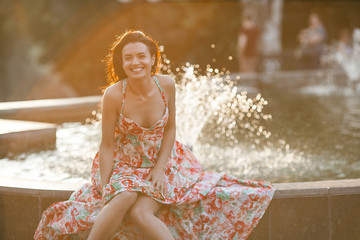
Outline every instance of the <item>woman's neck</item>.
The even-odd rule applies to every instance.
[[[134,95],[141,96],[146,96],[150,94],[152,89],[153,89],[153,84],[152,77],[151,75],[148,77],[144,78],[134,79],[128,78],[127,81],[127,85],[129,89]]]

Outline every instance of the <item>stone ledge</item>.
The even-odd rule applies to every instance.
[[[102,96],[86,96],[88,97],[66,98],[22,101],[4,102],[0,102],[0,118],[9,119],[13,119],[35,121],[57,123],[85,121],[83,120],[92,116],[92,112],[97,109]]]
[[[321,197],[331,195],[331,196],[360,194],[360,179],[345,179],[343,180],[331,180],[325,181],[303,182],[279,183],[274,183],[276,191],[273,199],[288,198]],[[39,181],[18,178],[6,177],[0,177],[0,193],[13,193],[23,195],[35,196],[39,197],[46,196],[57,196],[56,191],[61,193],[58,195],[70,194],[87,182],[73,183],[61,182]]]
[[[274,184],[277,190],[276,191],[275,198],[303,197],[315,197],[331,195],[339,195],[360,194],[360,179],[345,179],[341,180],[328,180],[324,181],[302,182],[282,183],[278,183]]]
[[[5,157],[9,153],[17,153],[47,149],[54,149],[56,142],[56,125],[54,124],[34,122],[30,121],[8,120],[0,119],[0,158]]]
[[[36,197],[54,197],[61,198],[70,196],[72,192],[81,187],[85,182],[76,183],[56,182],[42,181],[38,181],[26,179],[7,177],[0,177],[0,194],[4,193],[20,195]]]
[[[297,240],[310,239],[314,240],[331,239],[356,239],[360,234],[358,223],[360,219],[360,179],[346,179],[342,180],[307,182],[281,183],[273,183],[277,189],[273,200],[264,215],[259,224],[250,235],[249,240],[269,240],[288,239]],[[0,177],[0,233],[4,239],[31,239],[40,220],[42,212],[53,203],[67,200],[73,192],[86,182],[74,183],[38,181],[7,177]]]

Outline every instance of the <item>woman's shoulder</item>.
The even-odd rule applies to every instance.
[[[104,99],[113,100],[118,100],[122,98],[122,95],[123,83],[124,82],[120,81],[107,87],[104,92],[103,97]]]
[[[160,74],[156,74],[155,76],[159,81],[160,84],[163,88],[170,89],[174,88],[175,84],[175,82],[174,78],[169,75]]]

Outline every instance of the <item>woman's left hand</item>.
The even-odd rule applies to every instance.
[[[149,181],[151,180],[152,184],[159,189],[164,195],[165,193],[165,170],[157,167],[155,166],[150,172],[146,180]]]

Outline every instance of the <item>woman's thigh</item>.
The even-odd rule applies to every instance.
[[[130,210],[130,214],[134,217],[148,213],[154,214],[161,208],[162,204],[142,194],[139,194],[138,198],[132,206]]]

